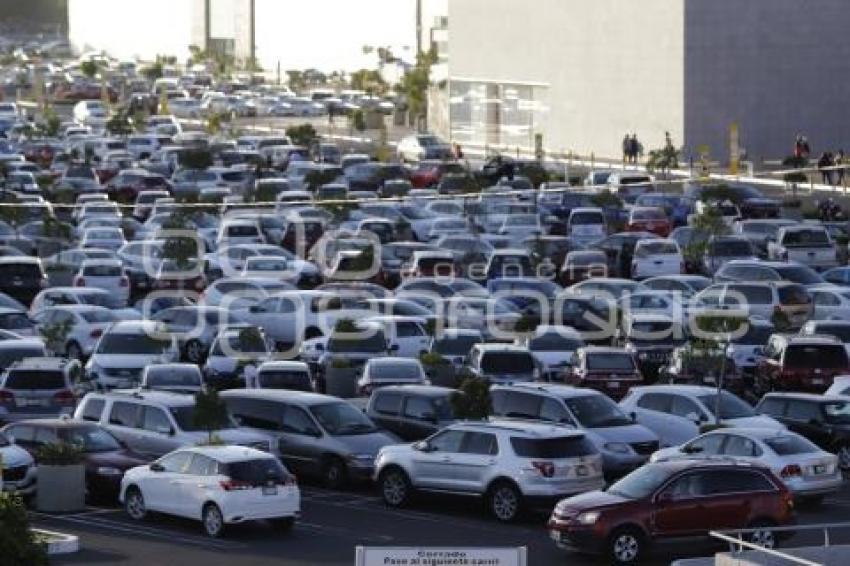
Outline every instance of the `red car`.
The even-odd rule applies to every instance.
[[[656,207],[633,207],[630,213],[627,225],[627,230],[631,232],[650,232],[666,238],[670,233],[672,229],[671,223],[663,209]]]
[[[107,181],[106,188],[107,193],[114,199],[124,202],[133,202],[141,191],[163,190],[171,192],[171,185],[163,176],[146,171],[142,169],[125,169],[120,171],[121,172]]]
[[[573,365],[566,373],[565,380],[567,384],[595,389],[618,401],[624,397],[632,386],[643,384],[643,377],[632,352],[623,348],[587,346],[577,349],[573,359]]]
[[[646,464],[603,491],[589,492],[562,500],[556,506],[548,523],[551,537],[560,548],[606,554],[608,564],[634,564],[644,556],[650,544],[664,541],[705,536],[712,530],[759,529],[748,535],[750,541],[768,547],[775,547],[779,533],[771,532],[770,527],[788,525],[794,522],[793,496],[786,486],[769,469],[733,461],[690,460],[689,459]]]
[[[410,181],[414,188],[422,188],[435,187],[446,173],[459,174],[466,174],[467,172],[464,166],[456,162],[436,160],[425,160],[420,162],[415,170],[411,174]]]
[[[823,393],[832,385],[835,376],[850,374],[850,364],[844,343],[837,338],[829,336],[773,336],[769,342],[759,363],[755,377],[755,387],[757,395],[773,391],[787,391]]]

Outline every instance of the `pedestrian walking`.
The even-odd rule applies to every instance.
[[[817,166],[820,171],[822,176],[822,180],[823,184],[831,184],[830,171],[827,169],[830,165],[831,161],[830,157],[829,152],[823,152],[817,162]]]
[[[638,160],[638,156],[640,151],[640,144],[636,135],[637,134],[632,134],[630,141],[630,162],[636,164]]]
[[[835,171],[836,185],[843,185],[845,177],[845,168],[844,168],[847,163],[847,159],[843,150],[844,149],[839,149],[836,154],[834,161],[834,165],[838,167]]]
[[[630,162],[631,156],[631,145],[630,138],[627,132],[624,137],[622,142],[622,146],[623,162],[626,163]]]

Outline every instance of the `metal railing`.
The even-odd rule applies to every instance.
[[[740,554],[746,549],[754,552],[761,553],[795,564],[806,566],[825,566],[824,564],[796,556],[771,548],[767,548],[756,543],[744,540],[745,535],[759,532],[768,531],[774,534],[784,532],[819,531],[823,532],[823,548],[830,548],[830,542],[829,533],[831,529],[850,529],[850,521],[841,523],[833,523],[798,525],[779,527],[767,527],[747,529],[742,529],[731,531],[710,531],[709,536],[729,544],[729,551],[733,554]]]

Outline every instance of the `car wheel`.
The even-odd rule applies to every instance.
[[[277,530],[286,533],[290,532],[293,528],[295,524],[295,517],[284,517],[273,520],[273,524]]]
[[[147,512],[144,498],[140,490],[136,487],[129,487],[125,495],[125,511],[133,520],[140,521],[145,519],[147,515]]]
[[[398,468],[392,468],[383,472],[379,478],[379,486],[384,503],[391,507],[402,507],[409,501],[411,494],[411,483],[406,473]]]
[[[488,497],[488,501],[491,513],[500,521],[506,522],[510,522],[516,519],[520,513],[521,505],[521,495],[518,489],[513,485],[507,482],[503,482],[495,485],[490,491]]]
[[[613,563],[621,565],[628,565],[635,564],[641,557],[643,550],[644,540],[642,535],[637,529],[631,528],[625,528],[615,531],[609,538],[609,553]]]
[[[839,463],[839,467],[843,472],[850,471],[850,445],[844,445],[839,448],[836,453],[838,457]]]
[[[190,340],[186,345],[184,351],[186,359],[189,363],[198,364],[202,363],[204,350],[203,345],[197,340]]]
[[[67,358],[76,360],[81,361],[83,357],[82,349],[77,342],[71,341],[66,347],[66,351],[65,353]]]
[[[757,521],[748,526],[749,529],[756,529],[748,535],[748,541],[752,543],[768,549],[774,549],[777,545],[776,536],[773,530],[771,530],[772,524],[767,521]]]
[[[223,533],[225,524],[222,514],[218,506],[212,503],[205,505],[203,510],[202,517],[203,526],[205,531],[208,536],[216,538],[220,536]]]
[[[346,483],[347,473],[345,465],[339,458],[333,457],[328,460],[325,464],[322,475],[324,486],[330,489],[339,489]]]

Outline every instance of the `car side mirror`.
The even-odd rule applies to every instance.
[[[629,413],[629,417],[631,418],[632,422],[637,422],[637,415],[635,411]]]
[[[700,446],[687,445],[689,446],[683,446],[680,451],[685,454],[697,454],[703,452],[703,448]]]
[[[172,436],[176,433],[175,432],[173,428],[169,426],[161,426],[156,428],[156,432],[163,435]]]
[[[431,448],[428,442],[423,440],[415,443],[412,446],[415,450],[423,452],[430,452]]]
[[[155,462],[150,464],[149,469],[154,472],[161,472],[165,471],[165,468],[164,468],[161,463]]]
[[[691,412],[687,414],[685,418],[697,424],[701,423],[702,422],[702,418],[698,414],[694,412]]]
[[[399,345],[397,344],[392,344],[391,346],[390,344],[389,351],[391,352],[395,352],[399,351]]]

